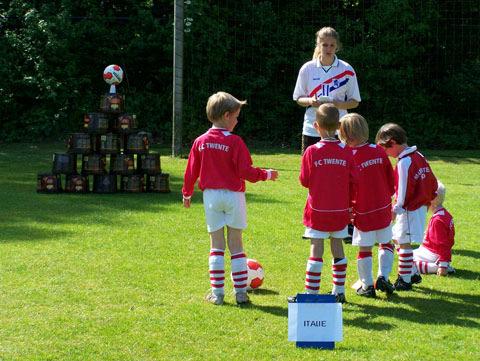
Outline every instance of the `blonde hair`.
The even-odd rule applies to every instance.
[[[340,127],[339,134],[342,141],[347,142],[352,141],[356,141],[360,143],[364,143],[368,141],[369,134],[369,130],[368,125],[364,117],[357,113],[349,113],[342,117],[340,121]]]
[[[221,120],[226,112],[234,112],[241,108],[244,105],[248,103],[244,100],[240,100],[228,93],[221,91],[210,96],[207,102],[206,110],[207,117],[211,123]]]
[[[316,36],[316,47],[315,47],[312,59],[314,60],[320,57],[321,53],[321,44],[325,38],[329,37],[335,39],[337,44],[337,51],[341,49],[341,46],[340,37],[338,33],[334,28],[330,27],[324,27],[317,31]]]
[[[338,129],[339,123],[339,112],[337,108],[333,104],[329,103],[325,103],[320,105],[316,111],[316,122],[318,126],[328,132],[332,132]]]
[[[436,193],[437,194],[436,198],[432,201],[432,204],[434,204],[437,206],[443,205],[444,199],[445,201],[446,189],[443,183],[439,181],[437,181],[438,185]]]

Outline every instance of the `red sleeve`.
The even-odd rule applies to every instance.
[[[184,183],[182,188],[182,192],[183,196],[190,197],[193,193],[195,184],[199,176],[201,160],[198,150],[197,142],[195,141],[193,144],[189,154],[188,160],[186,168],[184,175]]]
[[[393,167],[387,155],[385,153],[384,156],[384,161],[387,184],[388,184],[388,189],[390,196],[393,196],[395,192],[395,187],[394,189],[395,184],[395,180]]]
[[[235,163],[240,178],[248,181],[254,183],[259,181],[263,181],[267,180],[268,175],[266,170],[259,168],[253,166],[253,164],[250,153],[246,145],[242,139],[239,136],[238,138],[236,150]]]
[[[448,227],[442,220],[438,219],[434,219],[430,226],[431,228],[429,232],[430,233],[430,237],[434,242],[436,249],[437,253],[439,256],[439,262],[451,262],[451,249],[453,245],[449,238],[449,231]]]
[[[307,147],[307,149],[302,157],[300,174],[299,178],[300,182],[305,188],[309,188],[310,173],[311,167],[311,160],[310,153]]]

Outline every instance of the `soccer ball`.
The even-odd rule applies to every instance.
[[[113,64],[108,66],[104,69],[103,76],[103,78],[107,84],[112,85],[118,85],[123,79],[123,71],[121,67],[117,65]]]
[[[256,260],[254,259],[247,259],[247,267],[248,273],[247,286],[247,290],[252,290],[257,289],[262,285],[264,278],[264,270],[260,263]]]

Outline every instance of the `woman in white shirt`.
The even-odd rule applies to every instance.
[[[314,144],[320,140],[316,131],[313,126],[315,118],[315,111],[322,103],[333,103],[340,113],[340,118],[347,113],[347,109],[351,109],[356,108],[361,100],[356,74],[352,66],[345,62],[337,58],[336,53],[341,46],[339,36],[335,29],[328,27],[323,27],[316,34],[316,45],[312,60],[309,61],[302,66],[299,72],[293,95],[293,100],[302,107],[306,107],[303,126],[302,137],[302,154],[308,146]]]

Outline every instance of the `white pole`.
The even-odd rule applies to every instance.
[[[174,0],[174,35],[173,66],[173,93],[172,136],[172,156],[177,156],[181,153],[182,139],[183,91],[183,44],[184,22],[184,8],[183,0]]]

